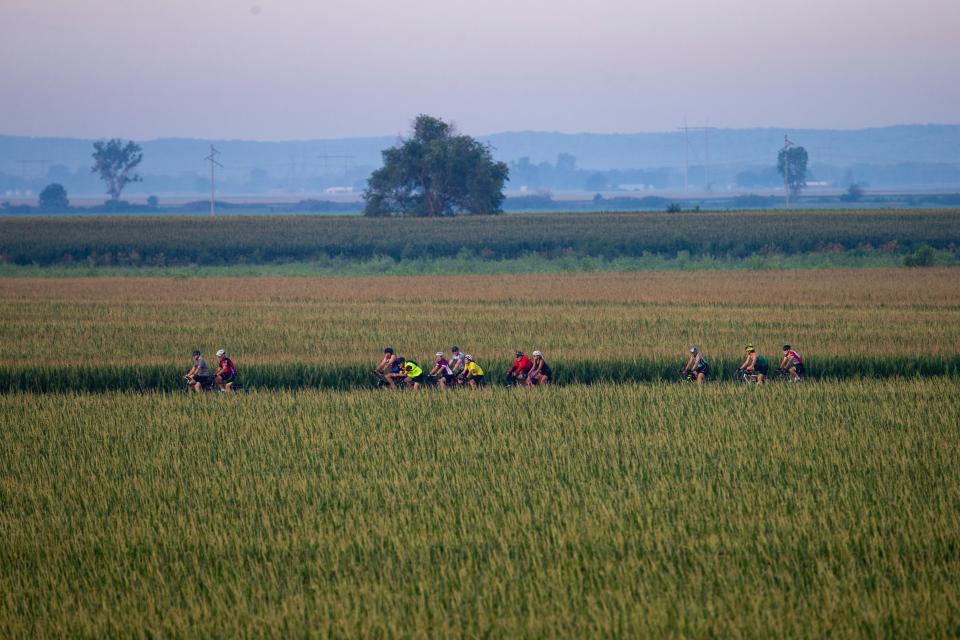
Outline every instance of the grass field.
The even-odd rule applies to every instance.
[[[253,393],[233,398],[150,394],[0,395],[0,637],[155,635],[213,637],[258,635],[368,637],[954,637],[960,626],[960,386],[954,379],[777,385],[762,389],[736,385],[571,386],[529,393],[497,389],[469,394],[393,394],[372,392]]]
[[[960,271],[945,268],[916,270],[827,271],[650,273],[404,278],[122,279],[0,279],[0,388],[158,388],[176,383],[176,371],[189,369],[189,353],[197,346],[209,356],[222,345],[232,353],[246,378],[263,386],[356,386],[387,344],[425,364],[455,342],[495,372],[506,366],[515,349],[543,351],[565,381],[648,380],[671,375],[682,363],[690,343],[700,344],[719,372],[731,373],[742,358],[743,344],[752,341],[773,361],[785,341],[797,346],[809,361],[811,373],[830,376],[954,373],[960,363]],[[69,382],[34,384],[29,380],[48,379],[41,369],[66,367],[80,368]],[[37,373],[15,379],[14,372],[27,369]]]
[[[955,637],[960,628],[960,272],[953,267],[754,271],[637,272],[415,277],[136,277],[130,265],[121,277],[60,277],[37,265],[41,277],[0,277],[0,637],[124,636],[549,637]],[[454,342],[475,355],[495,379],[517,348],[544,350],[561,384],[533,391],[496,388],[460,393],[392,393],[359,388],[387,344],[425,364]],[[791,342],[805,355],[812,375],[802,385],[666,384],[695,342],[728,378],[751,340],[775,365],[780,344]],[[209,356],[222,345],[234,356],[250,392],[237,396],[168,394],[196,346]]]

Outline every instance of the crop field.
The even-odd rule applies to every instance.
[[[700,388],[671,384],[568,386],[533,392],[493,389],[475,393],[255,392],[236,397],[152,394],[0,394],[0,637],[165,635],[198,637],[275,636],[396,637],[954,637],[960,623],[960,386],[953,378],[753,386],[722,384]]]
[[[784,341],[795,345],[808,357],[811,373],[826,376],[949,374],[960,370],[960,278],[956,269],[873,269],[866,278],[861,271],[725,272],[593,274],[546,276],[321,279],[289,278],[190,279],[82,278],[0,278],[0,387],[45,390],[124,388],[168,388],[176,383],[177,371],[189,369],[189,353],[197,346],[209,357],[222,345],[234,356],[246,380],[262,387],[336,386],[351,387],[367,382],[367,372],[386,345],[427,364],[435,351],[457,344],[495,371],[506,367],[515,350],[542,350],[557,370],[559,381],[648,380],[669,377],[681,366],[689,344],[700,344],[720,375],[729,375],[740,361],[744,343],[753,342],[773,361]]]
[[[960,272],[954,268],[596,273],[410,277],[0,277],[0,637],[124,636],[561,637],[946,637],[960,627]],[[551,389],[399,393],[369,389],[369,370],[387,345],[425,364],[456,342],[497,378],[517,350],[543,349],[557,376]],[[780,345],[789,341],[805,355],[811,375],[801,384],[746,385],[729,383],[749,341],[776,364]],[[171,394],[196,347],[210,358],[219,346],[231,351],[247,394]],[[670,383],[692,343],[700,344],[722,381],[702,386]]]
[[[960,368],[960,271],[949,268],[862,271],[720,272],[539,275],[491,277],[367,278],[142,279],[136,278],[0,279],[0,388],[50,390],[125,388],[169,388],[189,365],[189,352],[200,347],[209,358],[222,345],[236,360],[244,380],[262,388],[313,386],[353,387],[367,382],[367,372],[387,345],[426,364],[435,352],[457,344],[494,372],[506,367],[514,350],[542,350],[557,372],[559,382],[653,380],[672,376],[682,364],[689,344],[701,345],[718,374],[729,376],[742,359],[743,345],[752,341],[773,361],[784,341],[793,344],[806,356],[812,376],[955,374]]]
[[[665,213],[542,214],[462,217],[451,219],[376,219],[328,216],[244,216],[213,219],[202,217],[33,217],[0,219],[0,264],[49,266],[158,267],[173,265],[249,265],[303,262],[335,266],[358,261],[424,261],[459,258],[470,264],[532,256],[547,259],[594,257],[609,260],[655,256],[738,259],[813,254],[838,257],[849,255],[864,257],[900,256],[924,246],[940,252],[940,258],[954,265],[960,258],[960,209],[876,210]]]

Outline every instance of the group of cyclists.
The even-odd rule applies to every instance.
[[[758,353],[754,345],[750,343],[745,346],[746,357],[744,361],[738,368],[738,372],[744,374],[746,380],[758,384],[763,384],[768,380],[770,365],[766,358]],[[685,366],[681,371],[681,378],[701,384],[710,377],[710,367],[709,363],[697,345],[692,345],[689,350],[689,357]],[[783,355],[778,369],[787,375],[792,382],[799,382],[805,371],[803,358],[791,345],[787,344],[782,346]]]
[[[414,389],[432,386],[442,389],[456,388],[463,386],[473,389],[480,387],[487,378],[484,370],[471,355],[463,353],[457,345],[452,345],[449,360],[444,352],[436,351],[434,364],[428,371],[411,358],[397,355],[392,347],[384,348],[383,357],[373,371],[375,376],[380,384],[389,388],[399,388],[408,386]],[[531,387],[548,385],[553,374],[541,351],[534,350],[532,359],[520,351],[515,351],[515,360],[505,374],[506,382],[510,385]]]
[[[465,387],[475,389],[483,385],[487,378],[484,370],[472,355],[464,353],[454,344],[449,360],[444,352],[436,351],[434,365],[428,370],[409,357],[398,356],[392,347],[384,348],[383,357],[372,372],[381,385],[390,388],[408,387],[416,389],[432,386],[442,389]],[[209,391],[234,392],[238,386],[237,368],[224,349],[216,351],[217,367],[213,372],[199,350],[193,350],[193,365],[185,376],[187,388],[199,392]],[[534,350],[531,358],[521,351],[516,351],[514,361],[504,374],[506,385],[530,387],[550,385],[554,373],[540,350]],[[746,358],[737,370],[748,381],[763,385],[769,377],[770,362],[751,343],[745,346]],[[711,374],[710,364],[698,346],[692,345],[689,350],[688,360],[681,372],[681,379],[703,384]],[[783,355],[778,368],[794,382],[798,382],[805,373],[803,357],[791,345],[785,344],[782,348]]]
[[[216,353],[217,361],[217,368],[213,373],[199,350],[193,350],[193,365],[185,376],[187,387],[199,393],[206,391],[216,390],[222,392],[235,392],[238,384],[236,367],[224,349],[220,348]]]

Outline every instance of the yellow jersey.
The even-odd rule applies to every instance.
[[[422,375],[423,371],[417,364],[413,362],[407,361],[404,366],[404,370],[409,378],[415,378]]]
[[[473,361],[468,361],[464,369],[465,372],[473,376],[483,376],[484,374],[483,370],[477,363]]]

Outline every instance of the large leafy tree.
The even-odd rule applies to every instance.
[[[447,216],[463,213],[500,213],[503,200],[503,186],[508,177],[507,164],[493,160],[490,147],[469,136],[459,134],[452,125],[430,116],[419,115],[413,125],[412,136],[399,144],[382,152],[384,166],[371,174],[364,196],[366,203],[365,214],[371,216],[405,215],[414,216]]]
[[[69,203],[67,191],[60,183],[51,183],[44,188],[40,193],[38,202],[39,208],[45,211],[56,211],[58,210],[65,211],[69,209]]]
[[[112,139],[108,141],[99,141],[94,143],[94,164],[91,171],[98,174],[107,186],[107,192],[113,202],[119,200],[120,194],[127,184],[141,181],[141,177],[134,171],[143,159],[142,147],[131,141],[125,142],[119,139]]]
[[[778,171],[782,178],[787,170],[786,184],[792,196],[797,196],[806,185],[807,173],[808,154],[804,147],[798,146],[785,149],[781,149],[778,155]]]

